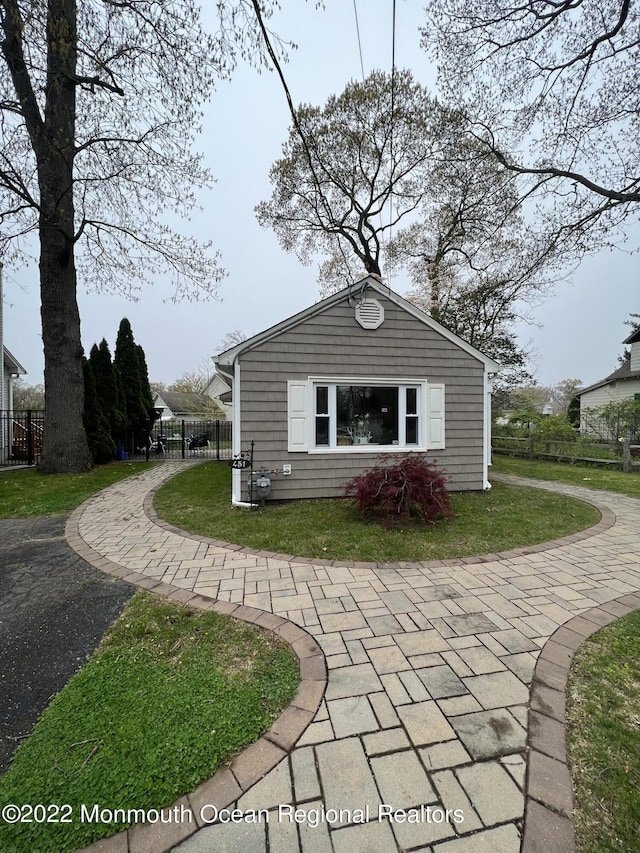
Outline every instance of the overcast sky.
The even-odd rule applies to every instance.
[[[253,212],[257,203],[271,195],[267,171],[280,154],[290,122],[284,95],[275,74],[240,66],[229,83],[221,83],[206,111],[204,131],[197,141],[218,183],[202,197],[203,212],[195,212],[189,227],[204,240],[211,239],[222,254],[222,264],[228,272],[218,291],[219,301],[176,304],[167,301],[171,288],[162,282],[145,292],[137,303],[118,296],[92,293],[90,281],[78,283],[84,350],[105,337],[113,351],[118,325],[124,315],[130,320],[136,341],[145,349],[151,380],[169,383],[187,371],[195,370],[218,351],[218,343],[229,331],[238,329],[251,336],[319,300],[315,266],[305,267],[281,249],[272,231],[259,228]],[[585,259],[568,283],[557,286],[556,294],[533,312],[539,326],[519,326],[520,341],[534,350],[533,368],[538,382],[549,385],[565,378],[580,378],[586,386],[612,372],[628,330],[623,324],[631,312],[640,312],[640,279],[637,256],[614,250]],[[354,5],[346,0],[326,0],[324,12],[312,1],[282,4],[289,8],[272,18],[271,29],[298,45],[284,69],[294,101],[323,105],[329,95],[341,92],[349,80],[362,78]],[[43,363],[36,261],[26,270],[5,269],[5,344],[27,370],[29,384],[42,382]],[[357,0],[364,74],[378,68],[390,72],[392,53],[392,0]],[[397,3],[396,67],[409,67],[417,80],[434,90],[436,72],[419,46],[418,26],[422,23],[421,3],[405,0]],[[409,282],[397,276],[388,282],[393,289],[405,294]],[[629,245],[640,246],[640,228]]]

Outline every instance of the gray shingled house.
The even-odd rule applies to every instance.
[[[271,499],[337,497],[346,481],[376,464],[377,456],[418,451],[447,471],[453,490],[480,490],[489,488],[487,473],[490,456],[490,380],[500,366],[371,276],[343,290],[217,356],[217,368],[233,389],[233,453],[247,450],[255,441],[254,468],[281,469],[290,465],[290,474],[273,475]],[[246,472],[234,471],[233,503],[247,502]]]

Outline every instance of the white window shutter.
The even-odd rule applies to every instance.
[[[287,384],[288,428],[288,452],[301,452],[309,450],[309,425],[310,419],[309,390],[308,381],[290,380]]]
[[[443,383],[429,383],[427,386],[427,450],[445,449],[445,387]]]

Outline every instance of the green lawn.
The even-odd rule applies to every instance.
[[[87,473],[81,474],[44,475],[35,468],[4,471],[0,474],[0,518],[21,518],[62,514],[68,513],[98,491],[115,482],[147,469],[149,465],[144,462],[115,462],[110,464],[96,467]]]
[[[501,473],[506,473],[546,480],[584,486],[589,488],[612,491],[640,498],[640,470],[635,469],[628,473],[617,470],[605,469],[599,466],[583,464],[567,464],[514,458],[494,453],[493,458],[492,470]]]
[[[66,853],[124,828],[124,824],[82,823],[80,804],[110,809],[158,809],[171,805],[179,796],[192,791],[220,766],[266,731],[296,693],[299,680],[297,659],[288,645],[270,633],[212,612],[194,611],[147,593],[136,594],[90,661],[68,684],[45,711],[30,738],[19,749],[10,768],[0,780],[0,804],[66,804],[72,808],[72,822],[44,823],[35,821],[11,825],[0,822],[0,849],[5,853]]]
[[[636,611],[596,633],[582,645],[573,662],[567,692],[567,749],[574,790],[577,853],[623,853],[639,849],[638,832],[640,825],[640,612]]]
[[[546,492],[496,483],[489,492],[452,494],[453,519],[443,519],[432,527],[386,529],[361,517],[349,502],[342,500],[305,501],[268,504],[264,510],[233,509],[230,504],[230,469],[224,464],[211,462],[193,467],[169,481],[156,493],[154,505],[160,517],[186,530],[244,546],[301,556],[339,560],[389,562],[431,560],[483,554],[550,540],[593,525],[599,518],[599,512],[584,503]]]

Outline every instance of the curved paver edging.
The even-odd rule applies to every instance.
[[[226,808],[276,766],[292,749],[316,714],[324,695],[327,683],[327,665],[322,649],[311,635],[288,619],[255,608],[212,599],[123,568],[107,559],[86,544],[79,534],[79,523],[83,510],[83,505],[72,512],[66,523],[65,534],[69,545],[85,560],[96,568],[141,588],[195,608],[215,611],[271,631],[289,644],[298,658],[300,671],[300,684],[295,697],[265,734],[204,782],[193,792],[181,797],[166,810],[187,809],[197,818],[196,823],[138,824],[109,838],[102,839],[84,850],[102,853],[133,853],[152,850],[156,853],[164,853],[203,827],[205,823],[199,821],[200,809],[206,804],[215,806],[218,810]]]
[[[570,772],[567,765],[565,704],[567,683],[572,660],[583,642],[603,627],[640,608],[640,594],[626,594],[574,617],[556,630],[542,649],[535,668],[531,687],[527,742],[528,749],[525,794],[525,819],[521,853],[573,853],[575,849],[575,832],[573,816],[573,792]]]
[[[537,853],[544,844],[546,853],[573,850],[573,825],[571,821],[571,787],[559,790],[554,795],[545,773],[551,771],[554,784],[566,766],[564,747],[564,688],[573,651],[569,641],[580,642],[603,625],[639,606],[640,595],[635,591],[585,611],[560,627],[541,647],[529,699],[529,727],[528,742],[529,762],[525,787],[525,825],[521,849],[528,853]],[[584,540],[606,531],[617,522],[616,515],[597,494],[585,487],[560,487],[556,484],[495,474],[496,479],[567,494],[575,490],[581,493],[570,495],[596,507],[602,515],[600,521],[590,528],[560,539],[496,554],[419,563],[355,563],[299,558],[246,548],[191,534],[185,534],[192,540],[224,547],[228,551],[260,557],[292,560],[317,566],[386,569],[461,567],[501,559],[524,557]],[[98,567],[145,588],[165,593],[178,600],[197,604],[199,600],[214,609],[241,614],[257,615],[256,624],[265,617],[285,621],[269,612],[196,594],[112,563],[85,543],[77,533],[81,509],[76,511],[75,542],[81,555]],[[160,826],[139,825],[126,832],[95,844],[90,849],[96,853],[149,853],[169,850],[200,828],[196,823],[185,828],[175,824]],[[152,508],[154,490],[145,494],[142,512],[154,525],[184,537],[185,532],[159,519]],[[182,798],[173,806],[194,809],[194,793]],[[233,793],[226,788],[228,806],[246,789],[239,786]],[[234,780],[237,785],[240,780],[232,774],[221,780],[222,786]],[[280,751],[283,747],[273,740],[266,743]],[[293,622],[287,622],[293,629],[309,636]],[[322,655],[324,683],[326,687],[326,663]],[[273,766],[288,752],[281,751]],[[207,791],[204,803],[212,799]],[[566,671],[561,679],[563,661]],[[567,789],[570,801],[566,805]],[[215,781],[214,777],[202,787]]]
[[[612,510],[586,497],[573,498],[594,507],[600,513],[601,519],[592,526],[560,538],[518,548],[480,555],[427,561],[387,562],[380,563],[376,562],[337,560],[326,560],[321,558],[301,557],[293,555],[256,549],[186,531],[162,519],[155,510],[153,503],[156,492],[165,485],[164,481],[144,496],[144,512],[153,523],[164,530],[204,543],[254,556],[325,567],[332,567],[336,566],[379,570],[390,569],[394,570],[415,567],[433,569],[458,565],[471,565],[507,559],[542,552],[566,545],[575,543],[606,531],[615,524],[616,516]],[[526,484],[522,478],[499,474],[492,477],[506,483],[544,489],[544,481],[529,480]]]

